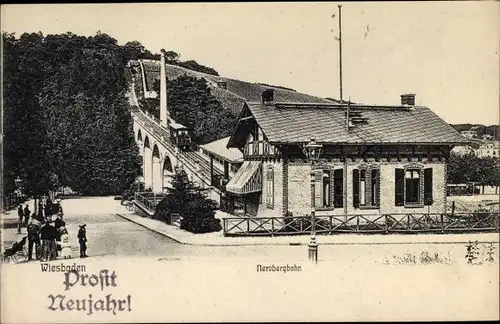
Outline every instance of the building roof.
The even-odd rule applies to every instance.
[[[243,162],[243,155],[241,151],[236,148],[227,148],[228,140],[229,142],[230,137],[225,137],[225,138],[200,146],[204,150],[212,153],[229,162]]]
[[[181,124],[174,122],[170,122],[169,126],[174,129],[178,130],[183,129],[188,129],[187,127]]]
[[[359,144],[365,143],[380,144],[402,143],[413,144],[437,144],[465,145],[470,142],[427,107],[391,106],[372,106],[357,104],[350,104],[350,111],[360,113],[363,118],[367,120],[366,124],[357,124],[347,133],[346,128],[346,105],[335,104],[299,103],[276,103],[265,105],[259,102],[246,103],[240,117],[248,110],[261,128],[268,141],[273,144],[304,143],[309,142],[313,136],[318,143]],[[239,121],[228,144],[229,148],[240,146],[249,129],[242,126],[244,122]]]

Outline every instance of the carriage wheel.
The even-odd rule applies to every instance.
[[[9,261],[9,257],[4,257],[3,252],[0,256],[1,262],[4,263],[9,263],[10,259]]]
[[[18,263],[16,262],[26,261],[28,257],[28,251],[26,245],[22,250],[17,252],[14,256],[15,258],[15,262]]]

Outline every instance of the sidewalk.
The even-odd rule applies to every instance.
[[[310,235],[290,236],[262,237],[224,237],[222,230],[218,232],[202,234],[194,234],[178,228],[153,219],[136,215],[131,212],[122,212],[117,215],[148,229],[171,239],[181,244],[207,246],[238,246],[261,245],[307,245],[310,240]],[[358,244],[367,245],[390,244],[442,244],[465,243],[470,241],[489,242],[499,242],[500,235],[497,233],[472,233],[468,234],[441,234],[399,235],[382,235],[378,234],[368,235],[354,234],[317,236],[316,240],[318,244],[337,245],[349,245]]]

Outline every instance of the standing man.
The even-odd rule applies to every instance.
[[[18,219],[17,234],[21,234],[21,225],[23,222],[23,214],[24,216],[22,205],[21,203],[18,208]]]
[[[33,245],[35,245],[35,251],[36,259],[39,259],[40,243],[39,230],[40,232],[40,223],[36,218],[32,217],[27,229],[28,231],[28,261],[32,261],[33,249]]]
[[[44,209],[45,213],[45,217],[48,217],[51,221],[52,219],[52,214],[53,214],[52,210],[53,206],[52,205],[52,201],[49,196],[49,198],[47,198],[46,203]]]
[[[24,211],[23,215],[24,213],[25,222],[26,226],[27,226],[31,212],[28,206],[28,205],[27,203],[24,209]]]
[[[78,237],[80,248],[80,258],[85,258],[89,256],[87,254],[86,256],[86,251],[87,247],[86,244],[87,240],[86,235],[86,224],[83,224],[79,226],[80,228],[78,233]]]

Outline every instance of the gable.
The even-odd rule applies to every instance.
[[[266,137],[263,131],[246,103],[240,113],[235,127],[231,136],[228,141],[227,148],[234,147],[240,148],[245,146],[245,145],[249,140],[253,140],[257,137],[259,140],[263,140]]]

